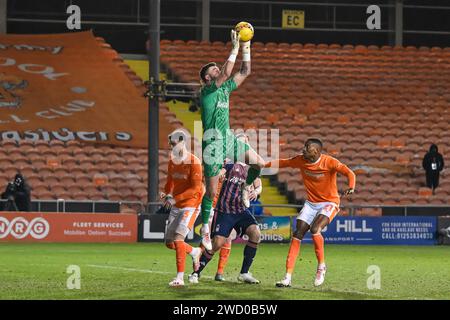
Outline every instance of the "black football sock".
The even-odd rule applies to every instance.
[[[253,242],[249,240],[246,245],[244,249],[244,257],[242,266],[241,270],[241,274],[246,273],[248,273],[254,258],[256,254],[258,243]]]
[[[194,272],[197,273],[200,277],[200,274],[202,271],[206,266],[212,258],[214,254],[214,252],[208,252],[206,249],[202,254],[200,258],[200,266],[198,270],[198,271]]]

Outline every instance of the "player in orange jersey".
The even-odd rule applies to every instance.
[[[178,129],[169,135],[169,143],[172,149],[168,167],[167,181],[162,196],[164,203],[164,209],[170,212],[169,219],[165,236],[165,243],[168,248],[176,250],[177,277],[169,283],[169,286],[184,286],[184,273],[186,253],[192,257],[194,266],[194,272],[198,269],[201,252],[201,248],[194,248],[184,241],[187,235],[192,228],[199,214],[200,206],[204,192],[201,161],[187,150],[185,143],[188,136],[181,130]]]
[[[284,279],[275,284],[279,287],[291,287],[291,277],[294,270],[296,260],[299,254],[301,241],[308,230],[311,232],[318,264],[314,285],[319,286],[324,282],[326,270],[324,255],[324,240],[321,234],[321,230],[327,226],[333,219],[339,211],[340,198],[337,187],[337,172],[347,176],[349,186],[343,195],[348,195],[354,193],[355,187],[356,176],[347,166],[331,156],[322,153],[322,143],[320,139],[314,138],[310,138],[305,143],[302,154],[288,159],[281,159],[273,161],[267,164],[267,167],[283,168],[288,167],[300,169],[307,194],[307,199],[302,209],[297,218],[296,229],[293,234],[286,262],[286,274]]]

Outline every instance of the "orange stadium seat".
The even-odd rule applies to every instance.
[[[281,154],[294,154],[300,151],[306,138],[314,135],[323,138],[326,151],[356,169],[361,165],[357,179],[357,190],[361,192],[349,201],[353,204],[377,204],[450,203],[450,188],[444,178],[434,196],[429,189],[423,187],[424,179],[421,161],[431,142],[438,143],[441,150],[450,150],[450,135],[446,135],[450,116],[447,110],[450,104],[450,84],[444,71],[449,65],[448,48],[372,46],[329,44],[268,43],[253,42],[252,67],[259,80],[244,84],[243,90],[236,90],[231,99],[232,109],[230,122],[234,128],[280,128],[281,139],[286,142],[281,148]],[[39,179],[46,180],[56,176],[55,189],[64,194],[60,187],[63,181],[73,187],[73,181],[83,187],[95,186],[94,177],[106,175],[108,183],[98,185],[102,188],[90,195],[74,189],[74,197],[119,200],[139,199],[146,202],[147,172],[147,150],[88,145],[75,141],[63,143],[3,141],[0,148],[4,158],[20,160],[23,168],[32,168],[38,174],[31,180],[39,186]],[[161,44],[161,61],[167,64],[175,75],[197,81],[199,53],[212,52],[220,58],[224,48],[231,46],[222,42],[173,41],[163,40]],[[302,184],[291,177],[291,171],[280,171],[277,177],[278,181],[287,184],[288,189],[294,192],[298,200],[303,199],[305,193]],[[64,178],[45,162],[53,156],[70,177]],[[160,183],[164,184],[167,170],[167,154],[160,153]],[[163,113],[174,126],[182,126],[180,119],[170,112]],[[377,216],[381,214],[380,209],[366,209],[354,214]],[[8,160],[4,160],[5,168],[10,175],[14,168]],[[36,195],[51,196],[48,189],[39,191]],[[274,72],[280,72],[285,77],[278,79],[273,77]],[[128,71],[132,78],[137,76]]]

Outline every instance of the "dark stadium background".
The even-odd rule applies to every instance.
[[[394,45],[394,32],[388,32],[394,16],[394,1],[352,0],[345,1],[339,0],[315,0],[308,3],[324,4],[328,2],[329,6],[293,4],[280,3],[271,6],[255,3],[255,0],[245,1],[217,1],[211,0],[211,22],[210,41],[222,41],[229,38],[229,27],[235,24],[237,19],[246,20],[252,16],[251,21],[257,30],[254,41],[269,42],[331,43],[372,45]],[[82,23],[82,30],[93,29],[96,35],[102,37],[120,53],[145,53],[145,44],[149,9],[147,0],[98,0],[70,1],[48,0],[39,1],[29,0],[8,0],[8,21],[7,28],[9,33],[45,33],[66,32],[65,24],[52,22],[33,22],[22,19],[32,19],[65,21],[68,15],[64,13],[68,5],[75,4],[81,7],[83,21],[112,22],[120,22],[120,25]],[[161,39],[201,40],[201,27],[173,27],[164,24],[201,24],[201,0],[162,0],[161,5]],[[297,31],[263,30],[258,26],[269,26],[269,17],[272,17],[272,27],[281,27],[280,17],[282,9],[306,10],[306,28],[333,28],[333,5],[338,3],[363,4],[359,7],[343,6],[336,7],[336,29],[366,29],[366,7],[375,4],[381,6],[381,30],[369,32],[319,31]],[[443,0],[405,0],[404,5],[404,30],[435,31],[450,31],[450,10],[416,8],[407,8],[407,6],[441,6],[450,7],[450,2]],[[403,39],[403,46],[450,46],[450,37],[446,34],[421,34],[404,32]]]

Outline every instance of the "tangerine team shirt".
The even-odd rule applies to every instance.
[[[169,160],[168,167],[167,181],[164,190],[165,194],[172,194],[176,202],[176,208],[198,207],[201,203],[205,190],[203,183],[202,168],[201,161],[196,156],[191,153],[187,153],[186,157],[181,163],[178,161],[173,161],[172,156]]]
[[[307,192],[307,200],[313,203],[326,202],[332,202],[338,205],[340,204],[340,197],[337,188],[337,172],[347,176],[348,180],[349,188],[355,188],[356,178],[354,172],[338,160],[328,155],[322,154],[318,160],[314,163],[311,163],[304,159],[302,155],[299,155],[291,158],[275,160],[267,163],[266,167],[274,167],[285,168],[287,167],[300,169],[302,178]]]

